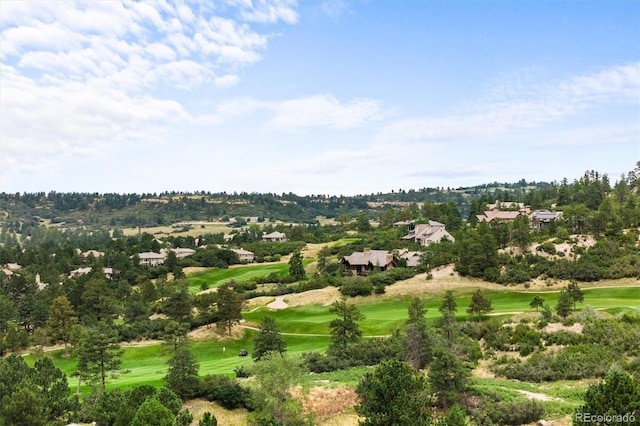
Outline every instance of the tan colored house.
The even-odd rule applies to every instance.
[[[196,253],[194,249],[186,248],[181,248],[177,247],[179,248],[172,248],[169,250],[173,252],[177,255],[176,256],[177,259],[181,259],[192,255]],[[166,251],[162,250],[161,249],[161,253],[165,254],[166,257]]]
[[[287,241],[287,238],[285,234],[277,231],[275,231],[268,234],[263,234],[262,239],[263,241],[270,242],[283,242]]]
[[[518,217],[524,215],[521,211],[503,211],[495,209],[493,210],[489,210],[480,215],[476,215],[478,222],[506,221],[513,221]]]
[[[90,267],[83,267],[85,268],[80,268],[70,271],[69,276],[70,277],[72,278],[76,276],[90,274],[88,273],[92,272],[92,268]],[[106,278],[111,279],[113,274],[113,269],[111,268],[104,267],[102,268],[104,275],[105,273]]]
[[[422,255],[422,252],[416,251],[409,251],[406,249],[402,249],[399,254],[399,257],[405,259],[407,263],[406,267],[417,267],[419,262]]]
[[[345,268],[351,271],[352,274],[356,275],[367,276],[377,268],[383,271],[397,266],[399,259],[392,252],[381,250],[372,250],[366,247],[363,252],[355,252],[348,256],[344,256],[341,261]]]
[[[232,249],[230,250],[237,254],[240,261],[243,262],[254,262],[255,258],[255,256],[253,252],[239,248],[241,249]]]
[[[87,258],[91,256],[95,258],[99,258],[105,255],[103,254],[105,253],[95,250],[88,250],[86,251],[81,253],[81,256],[85,258]]]
[[[157,266],[163,264],[167,255],[153,252],[143,252],[138,254],[140,261],[140,265],[147,266]]]
[[[455,243],[455,238],[445,229],[445,225],[439,222],[433,221],[429,221],[428,223],[416,225],[414,229],[408,234],[401,238],[404,240],[408,240],[416,242],[423,246],[426,246],[433,243],[437,243],[445,239]]]

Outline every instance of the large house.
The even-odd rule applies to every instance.
[[[481,214],[476,216],[478,222],[504,221],[509,222],[514,220],[520,216],[528,216],[530,213],[530,207],[522,203],[510,202],[504,202],[496,201],[496,203],[487,205],[488,209]],[[506,209],[510,210],[501,210],[501,208]]]
[[[175,253],[177,259],[181,259],[192,255],[196,253],[194,249],[186,248],[171,248],[169,250]],[[160,249],[160,254],[163,254],[166,258],[167,252],[168,251],[164,249]]]
[[[70,271],[69,274],[70,278],[91,273],[93,271],[92,267],[82,267],[84,268],[80,268]],[[103,267],[102,269],[104,274],[106,278],[111,279],[113,275],[113,268]]]
[[[416,225],[414,229],[408,234],[401,238],[404,240],[408,240],[416,242],[423,246],[442,241],[444,239],[455,242],[455,238],[446,230],[444,224],[434,221],[429,221],[428,223]]]
[[[230,249],[235,253],[236,253],[238,257],[241,262],[253,262],[255,258],[255,256],[253,252],[239,248],[241,249]]]
[[[143,252],[138,254],[140,261],[140,265],[147,266],[156,266],[164,264],[166,258],[166,254],[162,254],[153,252]]]
[[[263,234],[262,239],[263,241],[270,242],[283,242],[287,241],[287,238],[285,234],[277,231],[275,231],[268,234]]]
[[[366,247],[363,252],[355,252],[348,256],[344,256],[341,261],[345,268],[349,270],[352,274],[357,275],[366,276],[378,268],[382,271],[397,266],[399,260],[392,252],[381,250],[372,250]]]
[[[563,216],[561,211],[554,212],[547,210],[536,210],[530,215],[531,224],[532,228],[537,229],[549,226],[551,222],[559,219]]]

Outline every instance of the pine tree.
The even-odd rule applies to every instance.
[[[47,333],[50,337],[51,341],[56,342],[62,341],[64,344],[64,356],[68,355],[67,346],[71,337],[71,331],[73,327],[77,322],[77,318],[75,317],[72,305],[65,296],[58,296],[52,302],[49,311],[49,317],[47,321],[46,329]]]
[[[406,363],[396,360],[389,360],[381,363],[373,372],[369,372],[364,375],[357,386],[356,392],[360,398],[360,404],[355,407],[356,412],[366,419],[359,424],[367,426],[382,426],[391,425],[404,426],[429,424],[431,410],[429,406],[430,401],[427,397],[427,383],[422,373],[416,371]]]
[[[296,250],[292,255],[289,261],[289,274],[295,281],[299,281],[305,279],[306,275],[303,264],[303,258],[300,252]]]
[[[170,366],[166,378],[168,387],[184,400],[193,397],[197,392],[199,384],[198,372],[199,368],[199,364],[191,352],[186,347],[180,347],[172,358],[168,362]]]
[[[479,288],[473,293],[471,302],[466,312],[471,315],[476,314],[478,315],[478,318],[481,322],[483,313],[487,313],[493,310],[491,304],[491,300],[487,297],[482,289]]]
[[[330,339],[331,343],[328,351],[332,354],[339,355],[347,351],[349,345],[360,340],[362,333],[358,325],[358,321],[362,321],[365,317],[356,305],[348,304],[344,299],[333,302],[328,311],[335,314],[339,317],[330,322],[331,335]]]
[[[121,363],[121,357],[123,353],[119,346],[117,332],[107,325],[100,322],[98,325],[86,329],[83,340],[77,349],[78,353],[78,371],[92,383],[98,383],[104,392],[106,385],[106,378],[109,372],[118,370]]]
[[[566,289],[562,289],[558,298],[558,301],[556,306],[556,310],[557,314],[563,318],[566,318],[571,312],[573,300],[570,294]]]
[[[218,314],[218,328],[222,330],[227,330],[229,336],[231,336],[233,327],[235,324],[239,323],[242,318],[242,306],[245,298],[240,294],[234,291],[230,286],[225,284],[219,287],[216,296],[216,303]]]
[[[428,372],[428,379],[431,390],[435,395],[446,411],[451,404],[459,401],[462,395],[467,389],[469,382],[470,371],[465,367],[459,357],[449,350],[444,348],[438,348],[434,350],[433,359]]]
[[[252,356],[254,360],[259,361],[262,357],[268,353],[273,352],[283,353],[286,352],[287,342],[283,339],[275,319],[267,316],[262,319],[259,331],[253,342],[253,351]]]

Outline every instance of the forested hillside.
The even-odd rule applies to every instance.
[[[581,284],[600,280],[633,279],[640,277],[640,254],[638,228],[640,224],[640,165],[613,183],[604,175],[592,171],[571,182],[498,184],[462,189],[413,190],[357,197],[297,196],[290,194],[154,194],[132,195],[102,194],[0,194],[3,217],[0,236],[0,352],[6,354],[60,344],[81,383],[90,383],[96,391],[79,406],[59,390],[50,410],[39,416],[87,420],[107,414],[97,412],[112,371],[119,371],[122,341],[158,339],[173,355],[171,366],[194,367],[185,344],[189,331],[214,325],[231,338],[245,302],[260,296],[278,296],[334,287],[344,298],[385,294],[390,285],[424,274],[421,282],[427,283],[436,267],[447,267],[464,277],[506,286],[519,285],[526,289],[533,283],[560,289],[555,308],[543,300],[530,305],[541,310],[541,328],[553,318],[568,321],[582,299]],[[401,359],[418,368],[454,355],[475,366],[482,356],[493,359],[496,375],[532,381],[602,377],[613,362],[630,371],[638,366],[637,339],[607,337],[611,346],[622,348],[616,354],[602,345],[592,323],[589,336],[575,340],[590,357],[578,360],[588,366],[582,369],[558,368],[559,361],[543,349],[543,341],[566,342],[567,336],[548,336],[524,326],[508,333],[494,323],[480,324],[491,309],[491,300],[479,293],[471,302],[465,322],[458,324],[454,313],[444,308],[433,343],[442,353],[426,351],[412,339],[426,339],[428,332],[420,317],[420,306],[414,306],[417,335],[360,341],[358,333],[332,341],[326,353],[311,352],[304,356],[304,368],[322,372]],[[234,388],[240,395],[232,407],[249,406],[256,409],[235,382],[198,382],[197,371],[190,384],[169,374],[166,379],[172,390],[167,400],[204,395],[206,386]],[[369,249],[383,252],[395,263],[386,271],[378,264],[365,276],[352,276],[343,257]],[[0,371],[18,370],[27,384],[44,374],[60,388],[69,385],[45,360],[30,368],[14,357],[0,364]],[[145,231],[145,225],[169,224],[181,221],[214,221],[226,223],[217,233],[196,227],[188,234],[158,236]],[[434,224],[445,227],[452,237],[425,246],[405,236],[416,226]],[[478,340],[484,339],[488,351],[516,350],[537,354],[528,361],[498,360],[481,351]],[[627,316],[618,322],[597,323],[598,327],[618,327],[626,335],[637,336],[637,315],[621,310]],[[510,220],[479,220],[497,200],[510,215]],[[331,312],[357,323],[359,317],[345,302]],[[544,209],[555,218],[537,227],[530,213]],[[29,387],[0,380],[0,391],[25,393]],[[263,242],[263,233],[285,233],[287,241]],[[44,399],[49,385],[35,385],[35,397]],[[448,409],[449,399],[438,396],[436,406]],[[139,226],[137,233],[125,236],[122,227]],[[24,409],[3,400],[16,416]],[[172,423],[182,416],[189,416],[173,408]],[[583,355],[567,350],[561,354],[572,359]],[[465,405],[468,415],[497,415],[473,412],[471,405]],[[322,224],[315,217],[320,215],[335,219]],[[205,272],[185,274],[194,267],[205,268]],[[532,410],[531,418],[541,415],[538,404]],[[144,263],[161,255],[160,264]],[[245,252],[253,254],[251,260],[239,258]],[[507,416],[511,406],[504,405],[502,415]],[[135,413],[130,412],[122,418],[131,420]],[[155,396],[155,388],[143,391]],[[260,218],[246,224],[247,217]],[[456,396],[470,390],[460,388]],[[103,344],[101,353],[92,350]],[[313,244],[316,251],[304,251]]]

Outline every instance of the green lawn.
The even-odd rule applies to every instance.
[[[205,271],[194,273],[186,277],[190,293],[196,293],[202,290],[201,285],[205,284],[210,288],[215,288],[232,280],[239,282],[247,282],[254,278],[276,273],[280,278],[289,274],[289,265],[285,262],[280,263],[243,265],[227,269],[217,268],[212,268]],[[304,259],[303,263],[306,267],[314,259]]]
[[[189,275],[186,279],[188,283],[190,293],[196,293],[200,291],[202,284],[207,284],[209,288],[215,288],[231,280],[235,280],[239,282],[244,282],[256,277],[268,275],[275,272],[280,277],[288,275],[289,264],[285,263],[271,264],[261,265],[261,264],[236,267],[227,269],[215,268]]]
[[[285,336],[290,354],[299,354],[311,351],[324,351],[328,346],[329,322],[336,317],[324,306],[304,306],[273,311],[265,308],[243,313],[247,322],[257,324],[266,315],[274,317],[283,333],[321,334],[326,336]],[[161,385],[166,374],[169,355],[164,353],[159,345],[131,347],[125,349],[121,368],[125,373],[109,380],[108,388],[127,388],[142,384]],[[254,331],[248,329],[243,338],[238,340],[209,340],[190,343],[190,348],[200,363],[200,375],[213,374],[223,374],[232,375],[237,366],[251,364],[251,357],[237,357],[241,349],[251,350]],[[399,300],[386,299],[360,305],[360,310],[367,317],[360,324],[365,336],[385,335],[404,325],[407,315],[407,308],[410,298]],[[640,311],[640,288],[613,288],[585,290],[585,303],[578,305],[579,309],[587,304],[597,309],[616,311],[622,309]],[[558,292],[524,293],[506,289],[502,291],[486,292],[491,297],[495,313],[503,312],[506,318],[510,312],[530,312],[529,302],[536,295],[541,295],[551,307],[556,305]],[[562,384],[554,385],[560,387],[552,392],[540,392],[563,398],[567,402],[555,401],[551,404],[552,412],[563,413],[569,412],[574,400],[578,398],[569,386],[561,389]],[[71,376],[76,369],[76,358],[62,358],[62,350],[49,353],[57,367],[69,375],[70,387],[75,390],[77,379]],[[428,321],[432,321],[440,315],[438,308],[441,298],[433,298],[426,301]],[[459,319],[467,319],[466,308],[471,297],[468,293],[457,298]],[[497,386],[502,388],[512,386],[501,382],[479,380],[478,385],[486,387]],[[347,382],[352,382],[354,373],[335,373]],[[531,391],[541,390],[540,385],[530,383]],[[35,358],[28,356],[27,361],[32,364]],[[83,393],[89,392],[88,386],[83,386]],[[517,389],[530,390],[518,384]]]
[[[265,315],[275,318],[282,332],[290,333],[329,334],[329,323],[335,316],[329,312],[329,307],[314,305],[277,310],[271,310],[265,307],[252,312],[243,313],[248,322],[258,324]],[[402,326],[407,317],[407,308],[410,298],[399,300],[384,299],[377,302],[373,301],[359,306],[360,310],[367,317],[360,324],[365,335],[383,335],[391,333],[394,329]],[[596,309],[611,310],[618,310],[640,311],[640,287],[616,288],[584,289],[584,303],[578,303],[577,308],[580,309],[587,304]],[[493,310],[492,314],[506,317],[511,316],[513,312],[535,312],[529,305],[534,296],[539,295],[553,308],[557,302],[558,292],[535,292],[526,293],[506,289],[502,291],[486,291],[487,296],[491,298]],[[430,298],[425,301],[427,322],[432,322],[441,315],[438,309],[442,298]],[[466,311],[472,296],[468,293],[456,297],[458,308],[457,319],[462,320],[469,319]]]

